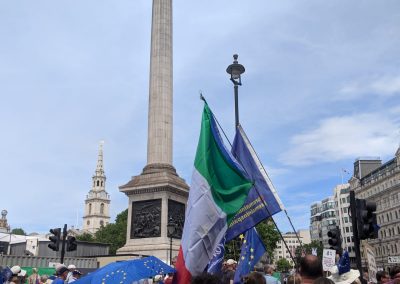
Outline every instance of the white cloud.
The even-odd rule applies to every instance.
[[[398,141],[398,127],[394,119],[384,115],[375,113],[376,114],[359,114],[351,116],[338,116],[322,120],[317,128],[305,132],[292,137],[290,143],[293,146],[279,158],[284,164],[296,166],[301,166],[324,162],[335,162],[343,159],[354,158],[361,156],[383,156],[393,155]]]
[[[374,94],[380,96],[386,97],[393,96],[400,93],[400,75],[391,76],[387,75],[380,77],[371,79],[371,78],[354,81],[344,85],[340,90],[339,95],[335,98],[341,100],[346,100],[355,99],[360,97],[365,94]]]

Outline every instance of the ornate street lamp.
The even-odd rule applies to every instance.
[[[167,226],[167,230],[170,237],[170,254],[169,252],[170,260],[170,266],[172,263],[172,241],[173,235],[175,231],[176,227],[176,225],[173,220],[172,217],[170,217]]]
[[[234,59],[233,64],[232,64],[227,67],[226,72],[231,75],[231,76],[230,80],[233,82],[234,86],[234,90],[235,108],[235,129],[239,124],[238,101],[238,85],[242,85],[241,80],[241,76],[245,71],[245,70],[244,66],[238,63],[237,58],[238,60],[238,55],[234,53],[233,57]]]

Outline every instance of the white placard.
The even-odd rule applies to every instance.
[[[368,267],[368,271],[369,281],[373,283],[377,283],[376,275],[377,271],[377,266],[376,266],[374,250],[373,249],[368,243],[365,242],[363,243],[364,247],[364,253],[365,253],[367,257]]]
[[[400,263],[400,256],[388,256],[388,262],[389,264],[393,264]]]
[[[335,250],[327,249],[323,249],[323,256],[322,260],[323,268],[324,271],[330,271],[331,269],[335,264],[336,252]]]

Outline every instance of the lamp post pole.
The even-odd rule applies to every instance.
[[[8,225],[7,230],[9,234],[9,242],[7,250],[7,255],[10,255],[11,251],[11,243],[12,233],[10,225],[9,227]]]
[[[173,217],[170,217],[167,226],[167,230],[170,237],[170,241],[169,258],[169,263],[171,266],[172,262],[172,241],[173,235],[175,231],[175,224],[172,218]]]
[[[233,56],[234,60],[232,64],[231,64],[227,67],[226,72],[231,75],[230,79],[234,85],[234,90],[235,110],[235,129],[239,124],[239,116],[238,95],[238,85],[242,85],[241,80],[241,76],[245,71],[245,70],[244,66],[238,63],[238,56],[239,55],[235,54]]]

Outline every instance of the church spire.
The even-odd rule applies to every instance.
[[[100,141],[99,148],[98,158],[97,163],[95,174],[97,176],[104,176],[103,159],[103,149],[104,141]]]
[[[110,218],[109,214],[110,198],[109,194],[106,192],[105,187],[106,177],[104,172],[103,161],[103,149],[104,141],[100,141],[97,163],[95,173],[92,178],[92,187],[87,196],[85,202],[85,213],[83,217],[83,230],[94,233],[100,228],[107,225],[109,222]]]

